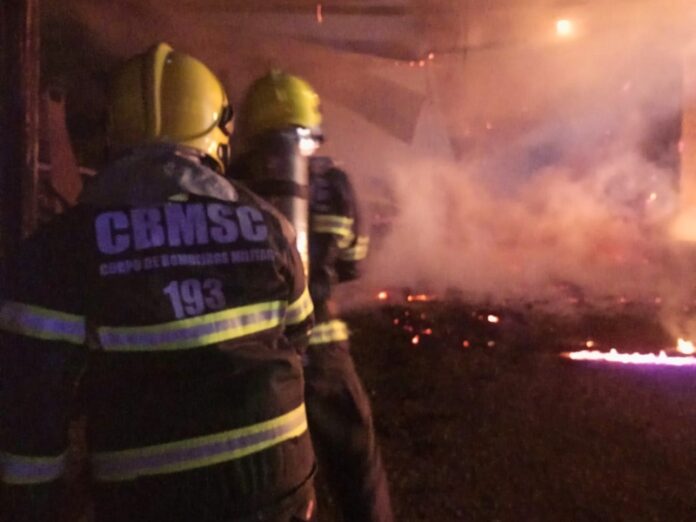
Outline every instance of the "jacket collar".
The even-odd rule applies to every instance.
[[[192,149],[168,144],[156,144],[131,150],[108,165],[86,184],[80,197],[80,202],[97,206],[114,206],[123,205],[142,206],[159,204],[171,199],[184,200],[190,195],[208,197],[224,201],[238,201],[238,193],[235,187],[226,179],[201,163],[200,158]]]

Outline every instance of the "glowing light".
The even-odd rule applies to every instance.
[[[657,193],[653,192],[651,192],[647,200],[648,202],[652,202],[656,200],[658,197]]]
[[[435,58],[435,54],[434,52],[430,52],[427,56],[428,60],[434,60]]]
[[[377,295],[377,299],[380,300],[385,300],[389,297],[387,292],[385,291],[380,291]]]
[[[316,19],[319,24],[323,23],[323,7],[321,3],[316,4]]]
[[[302,128],[298,128],[297,132],[299,139],[299,149],[301,154],[306,157],[311,156],[320,147],[320,143],[312,133],[311,129]]]
[[[572,36],[575,32],[575,25],[572,20],[568,19],[558,19],[555,24],[556,34],[560,37],[566,38]]]
[[[414,345],[418,345],[420,341],[420,336],[418,335],[416,335],[412,337],[411,342]]]
[[[432,335],[433,331],[431,328],[427,328],[421,332],[424,335]]]
[[[465,348],[471,347],[470,346],[470,342],[468,340],[464,340],[462,343],[462,347]]]
[[[575,361],[589,361],[615,363],[638,365],[653,365],[683,367],[684,366],[696,366],[696,357],[686,356],[669,356],[662,350],[659,354],[651,353],[646,354],[636,353],[620,353],[616,349],[612,349],[608,352],[584,350],[575,352],[569,352],[561,354],[561,356]]]
[[[409,294],[406,298],[408,302],[416,302],[414,301],[422,302],[426,302],[431,301],[435,298],[434,297],[427,294],[417,294],[413,295]]]
[[[689,355],[696,353],[696,348],[693,343],[694,342],[689,341],[679,338],[677,342],[677,351],[682,354]]]
[[[585,345],[587,348],[591,348],[595,346],[595,342],[592,340],[588,340],[585,343]]]
[[[498,316],[491,314],[490,313],[487,317],[488,322],[493,323],[498,323],[500,322],[500,318]]]
[[[487,343],[487,347],[494,347],[496,343],[494,342],[496,341],[488,341]]]
[[[400,321],[400,319],[399,318],[395,318],[393,321],[394,326],[395,325],[399,325]]]

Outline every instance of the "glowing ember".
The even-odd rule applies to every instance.
[[[689,341],[679,338],[677,342],[677,351],[685,355],[692,355],[696,352],[696,348],[694,346],[693,342]]]
[[[398,325],[400,323],[400,319],[399,318],[395,318],[393,321],[394,326],[395,325]]]
[[[380,291],[377,295],[377,299],[380,300],[385,300],[389,297],[387,292],[385,291]]]
[[[319,24],[323,23],[323,7],[321,3],[316,4],[316,19]]]
[[[500,318],[498,316],[491,314],[490,313],[487,317],[488,322],[493,323],[498,323],[500,322]]]
[[[409,294],[407,297],[407,301],[410,302],[416,302],[414,301],[422,302],[426,302],[431,301],[435,298],[434,297],[427,294],[417,294],[413,295]]]
[[[433,332],[431,328],[427,328],[420,332],[424,335],[432,335]]]
[[[592,348],[595,344],[596,343],[592,340],[588,340],[585,342],[585,346],[588,348]]]
[[[414,345],[418,345],[420,341],[420,336],[418,335],[416,335],[412,337],[411,342]]]
[[[647,200],[648,202],[652,202],[656,200],[658,196],[657,193],[653,192],[648,196]]]
[[[493,347],[495,346],[495,342],[493,341],[488,341],[487,343],[487,347]]]
[[[642,365],[683,366],[696,366],[696,357],[691,357],[679,356],[675,357],[669,356],[663,351],[658,354],[650,353],[646,354],[636,353],[619,353],[616,349],[612,349],[608,352],[584,350],[575,352],[563,353],[562,356],[575,361],[590,361]]]
[[[462,343],[462,347],[466,348],[470,347],[470,342],[468,340],[464,340]]]

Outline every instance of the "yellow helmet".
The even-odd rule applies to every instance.
[[[241,105],[239,131],[243,138],[247,140],[270,130],[280,130],[293,126],[309,129],[315,132],[319,132],[322,118],[320,108],[320,100],[318,95],[311,85],[300,77],[288,74],[278,70],[274,70],[253,82],[247,92]]]
[[[217,167],[224,171],[229,158],[229,142],[232,129],[232,110],[222,84],[206,65],[191,56],[175,51],[168,44],[160,43],[129,60],[112,78],[108,95],[109,126],[108,133],[110,145],[117,149],[121,149],[149,143],[172,143],[189,147],[212,159]]]

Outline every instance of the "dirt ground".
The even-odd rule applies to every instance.
[[[572,362],[557,355],[561,352],[582,349],[589,338],[603,351],[615,346],[622,351],[655,351],[674,343],[655,321],[655,309],[624,304],[599,312],[584,306],[577,315],[560,315],[528,307],[518,310],[489,309],[454,302],[385,305],[349,314],[354,357],[373,402],[378,432],[390,480],[394,506],[398,522],[434,521],[696,521],[696,368],[643,367]],[[329,507],[323,520],[334,520]]]

